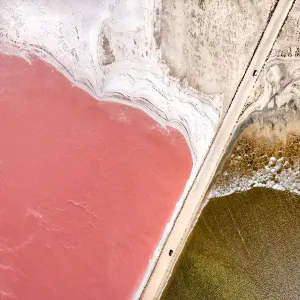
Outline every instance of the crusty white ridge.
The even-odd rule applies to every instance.
[[[114,101],[134,106],[144,110],[164,126],[171,126],[178,129],[185,137],[190,147],[194,162],[193,170],[184,192],[177,204],[174,213],[165,230],[162,238],[155,252],[140,288],[134,297],[138,297],[152,270],[177,216],[215,134],[218,126],[221,111],[222,95],[207,95],[190,88],[185,81],[176,80],[168,75],[168,67],[162,62],[160,50],[154,37],[154,25],[157,12],[160,7],[160,1],[156,0],[149,1],[143,0],[122,1],[108,0],[87,0],[83,6],[80,1],[62,0],[32,2],[13,0],[0,1],[0,8],[2,12],[0,19],[0,52],[22,56],[30,61],[30,55],[36,55],[56,68],[71,80],[73,84],[85,90],[99,100]]]
[[[155,10],[158,5],[153,1],[122,1],[118,4],[112,0],[101,1],[89,0],[83,5],[76,1],[67,0],[63,1],[40,1],[39,5],[23,1],[1,1],[0,8],[3,13],[0,19],[0,50],[8,52],[8,45],[12,45],[25,50],[24,54],[34,53],[54,66],[71,79],[73,83],[83,88],[99,99],[103,100],[118,101],[136,106],[143,109],[157,119],[160,123],[177,128],[183,133],[191,148],[195,162],[202,161],[218,125],[222,95],[206,95],[190,88],[184,83],[169,77],[167,67],[160,61],[160,51],[157,47],[153,35],[153,26]]]

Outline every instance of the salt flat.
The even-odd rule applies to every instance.
[[[226,133],[220,130],[219,139],[211,149],[222,148],[214,153],[213,169],[227,143],[235,122],[242,110],[243,100],[231,102],[242,79],[250,80],[238,93],[248,95],[255,80],[245,73],[277,2],[274,0],[253,2],[244,0],[216,1],[183,1],[163,0],[141,1],[89,0],[82,3],[69,0],[41,1],[28,2],[15,0],[11,1],[1,1],[0,8],[3,13],[0,18],[0,51],[10,54],[21,55],[30,60],[30,54],[35,54],[56,68],[71,80],[73,84],[85,90],[98,99],[125,103],[142,109],[162,124],[177,128],[184,135],[193,155],[194,167],[191,176],[167,226],[139,290],[136,295],[139,296],[150,274],[190,189],[212,143],[220,124],[229,124]],[[259,59],[252,66],[260,70],[266,57],[265,51]],[[269,46],[275,39],[274,34],[270,34],[270,40],[265,43]],[[277,16],[280,27],[283,19]],[[209,183],[205,181],[203,193]],[[194,201],[199,202],[201,192]],[[290,0],[284,10],[290,5]],[[209,181],[211,176],[204,179]]]

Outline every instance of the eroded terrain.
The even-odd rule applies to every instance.
[[[0,51],[30,59],[32,53],[47,62],[64,74],[73,84],[85,90],[98,99],[125,103],[144,110],[164,126],[168,125],[180,130],[190,147],[195,162],[191,177],[156,250],[146,279],[179,212],[187,193],[237,89],[276,5],[276,0],[262,1],[231,0],[223,1],[168,0],[138,1],[102,1],[90,0],[83,3],[71,1],[23,1],[14,0],[0,2],[0,8],[3,13],[0,18]],[[300,76],[298,23],[299,19],[299,1],[296,2],[284,25],[244,110],[240,120],[242,133],[233,148],[231,155],[216,182],[210,197],[229,194],[235,191],[245,191],[253,187],[270,187],[298,192],[298,126],[300,98],[299,81]]]
[[[300,2],[296,0],[279,34],[268,59],[265,64],[264,71],[260,75],[245,107],[245,111],[240,119],[241,125],[236,134],[236,140],[232,142],[226,162],[216,180],[215,187],[210,196],[224,195],[236,191],[243,191],[255,186],[273,188],[298,193],[299,184],[298,180],[300,147],[299,141],[300,109],[300,32],[296,29],[299,22]]]
[[[299,299],[300,293],[298,286],[298,264],[300,255],[298,242],[300,229],[299,221],[300,167],[300,76],[299,58],[300,50],[298,25],[299,21],[300,1],[295,1],[266,62],[263,70],[260,74],[241,116],[239,126],[228,148],[213,182],[205,205],[193,229],[164,291],[162,299]]]
[[[250,1],[246,0],[240,1],[209,1],[205,0],[197,1],[162,0],[162,7],[160,33],[160,42],[162,53],[162,58],[168,66],[170,75],[187,81],[192,87],[207,93],[220,93],[224,94],[223,110],[226,111],[250,60],[264,30],[277,1]]]
[[[177,128],[184,134],[192,150],[195,162],[200,164],[212,140],[221,117],[226,110],[251,58],[276,3],[276,0],[264,1],[197,1],[193,0],[185,1],[158,0],[146,1],[101,1],[89,0],[83,4],[71,1],[31,2],[14,0],[1,2],[0,9],[4,12],[0,19],[0,38],[2,51],[26,55],[33,52],[55,66],[77,85],[87,90],[97,98],[127,102],[145,110],[161,122]]]

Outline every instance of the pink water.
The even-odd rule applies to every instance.
[[[175,129],[164,129],[143,112],[123,105],[96,101],[85,92],[74,86],[63,76],[45,63],[35,59],[31,65],[21,58],[0,56],[0,299],[42,300],[57,299],[71,300],[96,299],[129,299],[138,286],[165,226],[181,194],[192,167],[191,155],[183,137]]]

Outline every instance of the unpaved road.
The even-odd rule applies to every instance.
[[[207,191],[236,126],[240,115],[257,78],[252,76],[254,70],[261,71],[270,51],[289,12],[293,4],[294,0],[280,0],[262,37],[244,77],[241,82],[228,111],[219,129],[207,156],[196,178],[193,186],[178,217],[155,267],[147,284],[141,299],[148,300],[158,299],[168,279],[176,261],[185,243],[189,233],[204,202]],[[173,256],[169,256],[170,249],[173,249]]]

